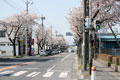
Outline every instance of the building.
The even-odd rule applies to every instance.
[[[97,34],[99,40],[100,37],[100,41],[103,43],[101,43],[104,49],[113,48],[119,48],[115,39],[112,33],[99,33],[101,34]],[[120,33],[115,34],[118,36],[116,36],[120,43]]]
[[[0,30],[0,56],[13,56],[13,48],[12,44],[9,40],[6,34],[6,31],[4,30]],[[18,52],[18,46],[16,44],[16,52]]]
[[[120,56],[120,49],[112,33],[98,33],[97,36],[97,45],[96,43],[97,47],[97,51],[100,53],[105,53],[109,54],[118,55]],[[116,33],[116,36],[119,42],[120,42],[120,33]]]

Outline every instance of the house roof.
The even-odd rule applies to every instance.
[[[115,41],[115,39],[112,33],[102,33],[98,34],[97,32],[97,37],[101,39],[103,41]],[[119,41],[120,41],[120,33],[117,33],[116,36]]]

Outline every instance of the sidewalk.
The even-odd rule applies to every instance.
[[[120,72],[115,72],[112,68],[107,66],[105,62],[98,59],[97,60],[93,60],[93,66],[96,66],[96,80],[120,80]],[[75,58],[76,70],[78,70],[77,73],[79,77],[77,80],[91,80],[91,76],[89,75],[88,75],[88,71],[86,72],[82,72],[77,69],[77,63],[78,65],[77,61],[77,57]],[[86,73],[87,75],[83,74]]]
[[[108,67],[103,63],[98,60],[94,60],[93,62],[94,64],[93,65],[97,67],[96,76],[96,80],[120,80],[120,73],[119,72],[115,72],[114,70],[109,67]]]
[[[98,60],[93,60],[93,66],[96,66],[96,80],[120,80],[120,72],[116,72],[111,68],[106,66],[108,65],[104,64],[105,63]],[[90,75],[88,79],[88,80],[92,80],[90,78]]]

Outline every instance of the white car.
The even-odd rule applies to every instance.
[[[40,52],[40,56],[46,56],[47,55],[46,51],[42,50]]]

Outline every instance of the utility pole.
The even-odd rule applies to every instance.
[[[41,17],[41,21],[42,21],[42,39],[43,39],[44,22],[43,22],[45,20],[45,17],[44,17],[43,16]],[[42,42],[42,45],[43,45],[43,42]],[[44,41],[42,40],[42,41]]]
[[[86,63],[85,50],[85,21],[84,22],[83,31],[83,38],[82,49],[83,61],[83,71],[86,71]],[[86,0],[84,0],[84,20],[85,20],[86,17]]]
[[[83,39],[82,48],[83,62],[83,71],[86,71],[87,69],[87,58],[86,60],[87,56],[85,56],[89,54],[87,54],[88,52],[88,42],[86,42],[87,38],[86,40],[86,33],[88,36],[87,32],[88,33],[86,28],[86,26],[87,28],[86,23],[87,21],[87,25],[89,24],[89,20],[88,23],[87,20],[86,22],[87,18],[89,17],[89,0],[83,0],[84,2],[84,20],[83,33]],[[89,29],[89,26],[88,27]]]
[[[44,27],[44,23],[43,22],[45,19],[46,18],[42,16],[41,18],[42,22],[42,27]]]
[[[54,32],[56,33],[56,37],[57,37],[58,31]]]
[[[33,2],[31,2],[27,0],[26,0],[25,5],[26,3],[26,16],[28,14],[29,10],[29,4],[33,4]]]
[[[28,38],[28,25],[27,23],[26,29],[25,42],[25,52],[27,56],[28,50],[27,52],[28,48],[27,40]],[[26,3],[26,15],[28,15],[29,11],[29,4],[33,4],[33,2],[28,2],[30,1],[26,0],[25,5]]]
[[[89,35],[89,74],[91,75],[92,62],[92,26],[93,28],[92,23],[92,0],[89,1],[90,11],[90,16],[89,14],[90,18],[90,20],[89,18],[90,22]]]

